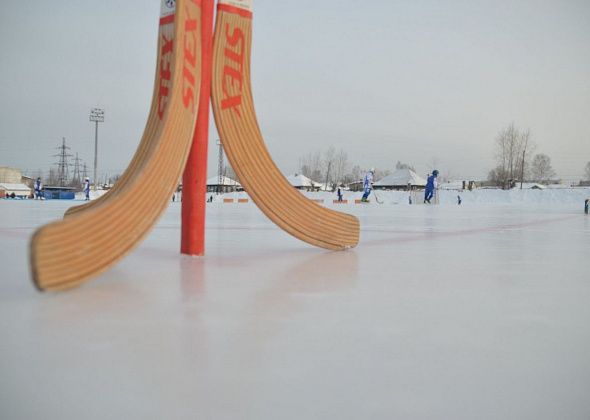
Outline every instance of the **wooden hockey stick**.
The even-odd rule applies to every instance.
[[[219,0],[214,40],[212,100],[215,120],[225,152],[243,187],[261,210],[277,225],[295,237],[313,245],[329,249],[340,250],[356,246],[359,239],[359,223],[356,217],[328,209],[309,200],[291,186],[274,163],[266,147],[256,119],[250,81],[250,64],[252,29],[252,0]]]
[[[98,198],[81,205],[71,207],[65,211],[64,218],[97,206],[117,196],[120,191],[125,189],[126,184],[136,177],[142,165],[147,161],[157,145],[157,127],[163,119],[167,96],[165,92],[169,89],[170,69],[170,60],[172,51],[174,31],[174,22],[173,15],[166,14],[166,2],[162,0],[162,6],[158,37],[158,43],[156,63],[156,74],[151,104],[145,128],[140,142],[128,166],[112,188]]]
[[[162,17],[161,23],[168,26],[160,31],[170,50],[169,63],[162,57],[159,74],[160,82],[158,95],[162,94],[162,118],[155,122],[150,121],[147,126],[153,139],[133,168],[133,173],[112,197],[78,214],[73,214],[65,220],[48,224],[35,232],[30,243],[30,259],[34,284],[41,290],[57,290],[75,287],[107,269],[135,248],[148,233],[166,208],[183,170],[191,144],[199,98],[201,62],[200,0],[176,0],[176,12]]]
[[[375,191],[373,191],[373,194],[375,198],[375,201],[379,204],[384,204],[383,201],[381,201]]]

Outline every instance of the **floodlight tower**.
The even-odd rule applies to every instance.
[[[97,163],[98,141],[98,122],[104,122],[104,109],[98,108],[92,108],[90,114],[89,120],[92,122],[95,122],[95,143],[94,166],[94,180],[93,178],[94,186],[94,192],[97,188]]]

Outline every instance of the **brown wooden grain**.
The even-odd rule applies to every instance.
[[[171,62],[172,75],[169,100],[162,122],[154,113],[154,99],[143,139],[122,182],[107,197],[79,211],[72,211],[66,219],[46,225],[35,232],[30,243],[30,260],[34,284],[41,290],[57,290],[75,287],[106,270],[135,248],[150,231],[168,205],[183,170],[191,144],[199,96],[200,59],[195,68],[187,67],[181,41],[187,40],[186,24],[176,24],[165,30],[174,36],[175,44]],[[175,23],[182,22],[189,16],[200,22],[200,8],[194,0],[177,0]],[[183,104],[184,84],[182,71],[188,69],[196,81],[192,94],[193,105],[186,108]],[[200,57],[201,40],[200,31],[190,33],[196,36],[196,57]]]
[[[312,202],[291,186],[274,163],[266,147],[256,119],[250,81],[250,59],[252,31],[251,19],[223,10],[218,10],[216,23],[214,48],[212,97],[214,116],[225,152],[241,184],[258,207],[277,225],[295,237],[313,245],[334,250],[342,250],[356,246],[359,239],[359,223],[356,217],[328,209]],[[235,67],[235,62],[228,58],[227,50],[235,51],[235,47],[229,44],[226,34],[233,34],[235,30],[241,31],[245,37],[241,83],[229,83],[224,76],[224,67],[231,66]],[[232,96],[241,94],[242,98],[238,113],[230,108],[223,109],[222,102],[226,96],[223,91],[225,82],[225,88]]]
[[[158,132],[157,128],[160,123],[157,110],[158,106],[159,75],[161,69],[162,57],[163,35],[168,39],[174,35],[174,24],[169,25],[160,25],[159,29],[157,50],[155,78],[151,104],[145,128],[140,142],[129,164],[124,172],[111,189],[99,197],[93,200],[80,205],[71,207],[65,211],[64,217],[66,217],[90,209],[103,203],[111,199],[115,199],[121,190],[124,190],[127,184],[140,173],[142,167],[150,158],[158,142]]]

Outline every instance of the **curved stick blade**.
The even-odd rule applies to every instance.
[[[214,116],[225,152],[242,185],[260,209],[277,225],[295,237],[313,245],[334,250],[341,250],[356,246],[359,239],[359,223],[356,217],[325,208],[309,200],[291,186],[276,166],[266,147],[257,122],[252,96],[250,77],[250,61],[252,30],[252,15],[249,1],[221,0],[218,6],[214,45],[212,99]]]
[[[169,87],[171,58],[174,39],[174,15],[166,14],[164,2],[159,25],[155,78],[151,105],[146,124],[141,140],[128,166],[112,188],[99,197],[86,203],[68,208],[63,217],[67,217],[88,210],[116,197],[120,191],[125,189],[126,185],[137,176],[145,162],[149,160],[158,143],[157,132],[157,127],[163,119],[168,97],[164,94]]]
[[[178,23],[169,31],[163,30],[167,37],[174,38],[169,62],[170,78],[164,83],[165,107],[162,119],[148,126],[153,127],[151,151],[139,161],[132,176],[118,191],[116,195],[102,203],[58,222],[51,223],[35,231],[30,244],[30,258],[33,280],[39,290],[56,290],[72,288],[103,272],[135,248],[148,233],[166,208],[183,170],[191,144],[199,96],[201,63],[200,0],[177,0],[174,20]]]

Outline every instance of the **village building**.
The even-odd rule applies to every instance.
[[[412,170],[408,168],[397,169],[393,174],[383,177],[373,184],[374,189],[387,190],[403,190],[424,189],[426,185],[426,180],[418,175]]]
[[[319,191],[322,186],[322,184],[314,181],[304,175],[295,173],[286,177],[287,181],[295,188],[300,190],[311,191]]]
[[[14,183],[0,183],[0,198],[10,197],[19,198],[23,199],[32,197],[33,193],[32,189],[26,185],[21,183],[12,184]]]
[[[239,191],[243,191],[241,184],[237,181],[225,176],[221,176],[221,182],[219,177],[215,176],[207,179],[207,192],[223,193],[227,193]]]
[[[30,183],[31,178],[22,176],[22,172],[18,169],[7,167],[0,167],[0,198],[15,196],[15,198],[28,198],[33,196],[33,189]]]

